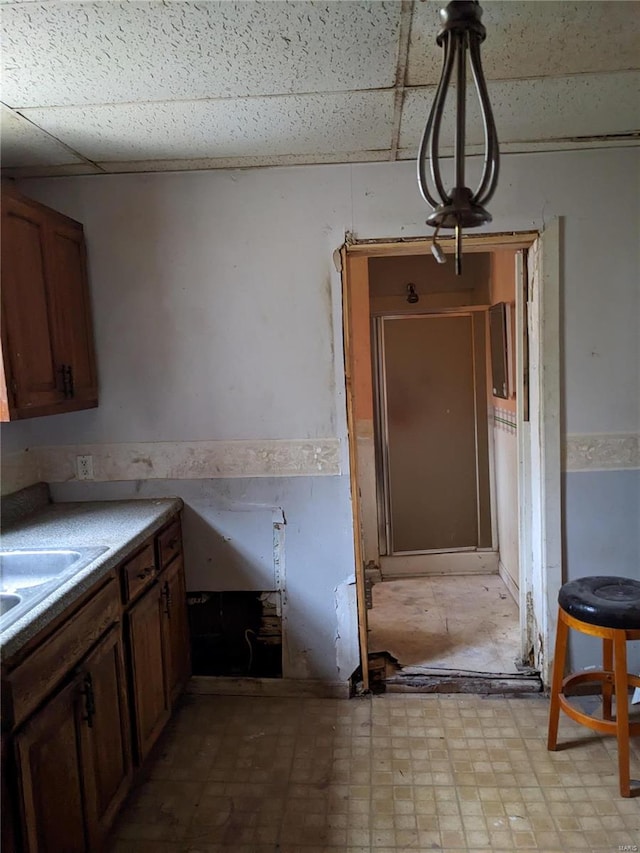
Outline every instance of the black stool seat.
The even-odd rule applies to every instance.
[[[571,616],[583,622],[607,628],[632,630],[640,628],[640,582],[628,578],[613,576],[594,576],[577,579],[569,582],[561,587],[558,597],[559,606]]]

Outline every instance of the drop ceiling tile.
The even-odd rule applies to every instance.
[[[65,146],[22,117],[2,105],[0,114],[0,154],[2,167],[26,167],[55,164],[59,165],[64,164],[83,163],[82,158],[76,155]]]
[[[395,2],[227,2],[101,2],[10,5],[3,9],[3,98],[11,107],[23,107],[153,101],[383,88],[394,86],[401,3]]]
[[[392,90],[385,92],[340,93],[213,101],[172,102],[161,104],[116,105],[31,109],[23,111],[27,117],[92,161],[116,161],[242,157],[330,153],[334,151],[363,151],[387,149],[391,146],[394,94]]]
[[[487,30],[487,37],[482,48],[482,60],[487,79],[505,79],[631,69],[640,68],[640,16],[637,3],[617,0],[569,2],[565,0],[525,0],[521,3],[510,0],[482,0],[483,20]],[[439,9],[445,4],[439,0],[414,3],[407,76],[409,86],[436,84],[441,76],[442,52],[435,40],[440,27]]]
[[[631,71],[606,74],[589,74],[558,78],[549,78],[512,81],[493,81],[489,83],[489,93],[499,140],[503,143],[522,141],[529,142],[566,139],[630,132],[640,129],[640,72]],[[434,89],[406,89],[400,132],[400,148],[412,150],[416,153],[432,102]],[[483,144],[483,133],[477,98],[467,95],[467,141],[470,146]],[[451,150],[454,134],[454,110],[447,107],[443,120],[441,141],[443,154]]]

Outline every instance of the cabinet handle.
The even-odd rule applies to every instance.
[[[74,388],[73,371],[72,366],[63,364],[56,370],[60,374],[62,387],[61,389],[66,399],[74,397]]]
[[[86,714],[83,718],[88,724],[89,728],[93,728],[93,718],[95,715],[96,710],[91,673],[86,673],[83,678],[83,687],[82,692],[85,699],[85,708]]]
[[[140,580],[145,580],[149,576],[155,571],[155,566],[150,566],[138,573],[136,577]]]
[[[69,397],[68,396],[68,392],[67,375],[66,365],[62,364],[61,366],[57,368],[57,372],[61,378],[59,383],[61,386],[60,391],[61,389],[65,398]]]
[[[168,581],[165,581],[162,588],[162,595],[165,600],[164,609],[166,616],[170,617],[171,613],[170,613],[172,601],[171,590]]]

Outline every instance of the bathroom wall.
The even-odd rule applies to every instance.
[[[518,489],[516,405],[515,388],[509,386],[507,399],[491,395],[494,472],[495,510],[499,552],[499,569],[501,576],[517,602],[519,585]],[[513,251],[502,251],[491,254],[490,304],[494,305],[500,302],[507,303],[509,333],[508,346],[508,357],[512,362],[510,370],[511,377],[515,377],[515,256]],[[489,379],[490,392],[492,387]]]

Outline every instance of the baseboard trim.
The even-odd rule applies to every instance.
[[[445,553],[399,556],[380,556],[380,567],[383,579],[435,575],[492,574],[498,573],[498,553],[494,551],[470,551]]]
[[[187,685],[187,693],[201,695],[226,695],[276,697],[287,698],[307,697],[316,698],[341,698],[348,699],[350,695],[350,686],[348,682],[335,682],[313,679],[252,678],[213,676],[192,676]]]
[[[518,607],[519,607],[519,587],[508,572],[506,568],[500,560],[498,566],[498,573]]]

